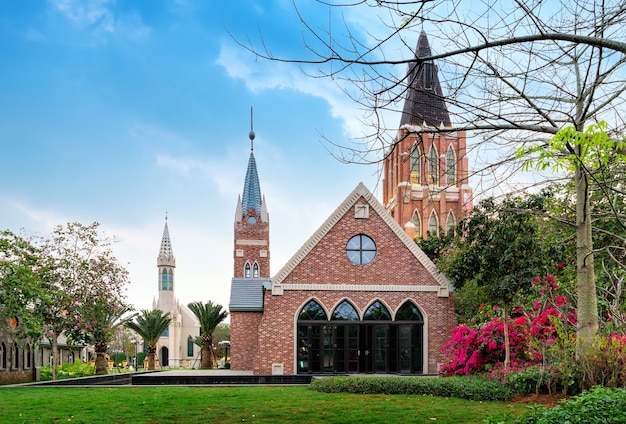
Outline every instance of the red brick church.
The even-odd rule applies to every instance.
[[[435,374],[444,358],[439,349],[450,336],[456,321],[449,283],[417,245],[414,238],[425,235],[429,227],[437,231],[442,222],[459,219],[472,193],[467,186],[467,161],[465,157],[465,135],[461,133],[437,134],[419,137],[410,135],[412,126],[438,126],[451,127],[434,64],[429,63],[417,72],[407,96],[399,133],[400,150],[385,160],[384,206],[363,184],[358,184],[322,225],[277,273],[271,278],[269,215],[261,192],[253,148],[250,154],[243,193],[238,200],[234,228],[234,270],[229,308],[231,316],[231,369],[250,370],[257,374],[326,374],[367,373]],[[424,56],[430,51],[426,35],[421,33],[416,54]]]

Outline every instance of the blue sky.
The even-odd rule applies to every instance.
[[[267,201],[271,227],[272,272],[273,276],[361,180],[376,194],[377,167],[342,164],[328,154],[319,134],[342,141],[361,135],[360,110],[329,80],[307,78],[297,66],[258,60],[234,43],[229,35],[258,42],[260,33],[277,54],[301,53],[301,27],[289,0],[212,1],[190,0],[117,1],[97,0],[0,0],[0,211],[0,228],[48,236],[55,225],[77,221],[87,224],[98,220],[106,234],[119,238],[115,251],[130,272],[129,300],[138,308],[150,308],[157,293],[157,258],[166,212],[176,261],[176,294],[182,303],[211,300],[227,307],[233,267],[233,225],[237,196],[242,190],[249,153],[250,106],[254,107],[255,151],[262,191]],[[310,2],[302,2],[307,17],[328,21],[327,9],[307,10]],[[359,22],[354,31],[364,31],[364,16],[347,16],[346,22]]]

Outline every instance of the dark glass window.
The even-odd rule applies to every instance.
[[[300,313],[298,319],[301,320],[327,320],[327,316],[324,310],[321,305],[315,301],[311,299],[304,307]]]
[[[7,355],[6,344],[5,346],[4,342],[0,342],[0,369],[5,369],[7,365],[6,361]]]
[[[365,312],[363,320],[384,320],[391,321],[391,315],[388,309],[379,301],[376,301],[370,305]]]
[[[187,356],[192,357],[193,355],[194,346],[193,339],[191,336],[188,336],[187,343]]]
[[[346,245],[346,253],[350,261],[358,265],[365,265],[370,263],[376,256],[376,246],[373,240],[368,235],[360,234],[351,238]]]
[[[248,263],[246,263],[245,266],[244,277],[246,278],[250,278],[251,268],[250,264]]]
[[[423,322],[423,317],[421,313],[417,307],[411,302],[407,301],[400,307],[396,314],[395,321],[418,321]]]
[[[359,319],[358,313],[352,304],[345,300],[337,306],[332,314],[331,319],[334,320],[343,320],[358,321]]]
[[[259,276],[259,267],[258,263],[255,263],[253,266],[253,278],[258,278]]]

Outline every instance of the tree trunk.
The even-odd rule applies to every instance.
[[[503,325],[504,323],[503,331],[505,348],[505,352],[504,369],[508,369],[510,366],[510,347],[509,334],[508,323],[507,308],[505,305],[503,308]]]
[[[51,366],[52,376],[52,380],[57,380],[57,367],[59,363],[58,358],[58,334],[54,331],[53,330],[51,338],[48,338],[51,340],[52,348],[52,361]]]
[[[155,356],[156,346],[148,346],[147,352],[148,364],[148,370],[155,370]]]
[[[598,317],[597,296],[595,280],[591,216],[589,200],[588,176],[580,165],[575,171],[576,197],[576,248],[577,270],[577,339],[576,354],[578,359],[582,358],[592,345],[593,341],[598,329]],[[582,146],[576,146],[578,150]]]
[[[95,352],[96,356],[95,365],[95,375],[105,375],[108,373],[107,368],[107,362],[106,357],[107,345],[105,342],[104,344],[100,343],[96,343],[94,347]]]

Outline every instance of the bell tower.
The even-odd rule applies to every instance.
[[[412,238],[427,238],[429,233],[451,232],[467,211],[472,209],[472,190],[468,184],[468,162],[466,154],[466,135],[464,131],[454,131],[440,83],[437,65],[431,60],[419,63],[410,62],[406,80],[408,87],[399,128],[395,138],[393,150],[384,159],[383,203],[396,222],[400,224]],[[422,30],[418,39],[415,57],[420,58],[433,56],[426,33]]]
[[[251,149],[244,183],[243,194],[238,197],[234,225],[234,270],[233,277],[238,278],[270,278],[269,217],[266,206],[265,197],[261,195],[259,179],[254,154],[254,144],[255,134],[253,130],[251,109],[251,129],[249,135]]]

